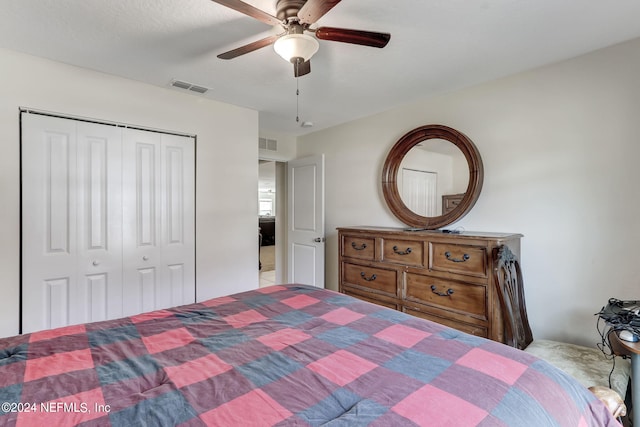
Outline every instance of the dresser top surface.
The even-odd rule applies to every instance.
[[[505,239],[522,238],[523,234],[513,233],[489,232],[466,231],[454,232],[448,232],[440,230],[429,230],[408,228],[392,227],[362,226],[351,226],[349,227],[338,227],[337,230],[344,232],[361,232],[385,234],[403,234],[409,236],[422,236],[426,237],[443,236],[454,236],[462,238],[474,238]],[[453,227],[452,231],[456,229]]]

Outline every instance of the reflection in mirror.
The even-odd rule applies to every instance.
[[[403,135],[394,145],[387,156],[382,171],[382,192],[389,208],[396,217],[413,229],[425,229],[432,230],[449,225],[464,216],[474,205],[481,191],[483,178],[483,167],[480,155],[474,144],[467,136],[452,128],[442,125],[433,124],[416,128]]]
[[[454,143],[441,139],[429,139],[422,142],[410,149],[401,162],[398,178],[398,187],[402,201],[410,210],[419,215],[427,217],[439,216],[447,212],[446,207],[455,207],[455,201],[462,197],[466,191],[469,181],[469,172],[468,165],[463,153]]]

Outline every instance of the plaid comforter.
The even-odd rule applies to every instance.
[[[548,364],[518,350],[330,291],[297,285],[271,287],[166,310],[157,311],[121,319],[60,328],[0,340],[0,425],[41,426],[71,425],[96,426],[252,426],[275,425],[389,426],[412,425],[445,426],[618,426],[601,403],[587,390]]]

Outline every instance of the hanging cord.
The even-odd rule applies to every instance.
[[[609,383],[609,388],[612,388],[611,380],[613,373],[615,369],[616,357],[622,357],[622,359],[626,359],[628,357],[626,355],[618,356],[614,353],[611,344],[609,340],[609,333],[614,329],[609,325],[600,317],[598,317],[596,328],[601,338],[601,342],[596,345],[601,350],[605,357],[607,359],[612,361],[612,367],[609,373],[608,381]]]
[[[296,122],[299,122],[299,67],[300,61],[298,58],[295,62],[295,66],[296,70],[295,72],[296,86]]]

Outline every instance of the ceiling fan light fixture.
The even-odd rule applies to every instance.
[[[319,43],[315,38],[305,34],[288,34],[279,38],[274,44],[274,48],[275,52],[288,62],[295,62],[297,58],[302,58],[304,62],[308,61],[319,49]]]

